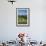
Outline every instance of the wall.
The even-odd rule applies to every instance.
[[[12,40],[10,39],[15,40],[15,38],[16,38],[18,33],[21,32],[23,32],[31,34],[31,38],[34,40],[40,41],[41,40],[46,40],[46,35],[45,37],[46,33],[46,14],[45,3],[46,1],[44,0],[17,0],[16,3],[13,4],[13,5],[9,2],[6,1],[8,0],[0,0],[0,40]],[[30,27],[16,27],[16,8],[24,8],[22,7],[27,8],[25,7],[30,8]]]

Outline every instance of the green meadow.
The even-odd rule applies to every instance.
[[[27,15],[23,16],[24,15],[19,16],[21,15],[18,15],[18,24],[27,24]]]

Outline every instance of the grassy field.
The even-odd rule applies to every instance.
[[[20,17],[18,14],[18,24],[27,24],[27,16],[25,15],[26,16],[21,15]]]

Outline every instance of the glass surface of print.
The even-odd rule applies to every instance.
[[[27,24],[27,10],[26,9],[24,10],[23,8],[22,10],[18,10],[18,24]]]
[[[18,26],[25,26],[29,25],[29,13],[30,9],[28,8],[16,8],[16,14],[17,18],[16,16],[16,22]]]

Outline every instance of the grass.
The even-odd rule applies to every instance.
[[[26,16],[20,15],[22,16],[18,15],[18,24],[27,24],[27,16],[25,15]]]

